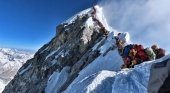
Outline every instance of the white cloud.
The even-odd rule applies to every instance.
[[[128,31],[131,35],[132,41],[144,44],[146,46],[150,46],[155,43],[159,44],[160,46],[164,48],[170,53],[170,42],[169,44],[170,38],[170,0],[104,0],[100,2],[100,5],[104,7],[105,16],[106,16],[108,21],[112,27],[116,29],[124,32]]]

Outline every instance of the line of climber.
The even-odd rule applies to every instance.
[[[136,65],[142,63],[146,61],[149,61],[161,58],[161,57],[165,56],[165,50],[161,48],[159,48],[159,46],[155,44],[150,47],[144,48],[143,45],[139,44],[126,44],[127,40],[126,39],[126,34],[124,33],[117,33],[119,34],[115,37],[116,41],[117,47],[121,56],[122,56],[124,63],[121,68],[123,69],[124,68],[132,68]]]
[[[91,14],[93,21],[95,21],[101,29],[103,32],[105,36],[107,36],[109,32],[110,31],[107,31],[105,27],[103,25],[96,17],[96,9],[94,5],[92,8],[92,10],[93,10]]]

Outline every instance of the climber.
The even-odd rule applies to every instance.
[[[161,48],[157,47],[159,46],[155,44],[151,46],[151,47],[156,55],[156,59],[158,59],[164,56],[165,56],[165,50]]]
[[[121,55],[123,59],[124,63],[121,68],[129,68],[131,64],[131,58],[129,57],[129,53],[130,51],[133,47],[133,45],[131,44],[127,45],[123,48],[123,51]],[[116,37],[115,36],[115,38],[116,38]]]
[[[120,54],[121,55],[122,55],[124,47],[124,42],[120,41],[122,40],[117,40],[119,41],[116,41],[116,43],[118,50]]]
[[[107,31],[105,27],[103,25],[96,17],[96,9],[94,5],[92,8],[92,10],[91,15],[94,22],[98,23],[97,24],[101,29],[101,31],[105,34],[103,35],[107,37],[105,38],[107,38],[109,31]]]
[[[138,56],[138,52],[135,46],[136,46],[135,44],[131,50],[130,49],[129,55],[131,59],[131,62],[130,67],[134,67],[134,65],[141,63],[140,57],[139,59]]]
[[[136,44],[135,47],[135,51],[136,49],[137,53],[135,57],[141,60],[139,61],[138,62],[138,63],[145,62],[143,61],[148,61],[149,60],[148,56],[145,51],[143,45],[140,45]]]
[[[126,45],[123,50],[122,57],[126,57],[130,55],[129,54],[130,50],[135,46],[132,44],[128,44],[130,45]]]
[[[124,47],[125,47],[127,41],[126,37],[127,33],[119,33],[117,34],[119,35],[115,36],[116,44],[118,48],[120,54],[122,55]]]
[[[149,61],[154,60],[155,60],[156,56],[157,55],[153,52],[152,48],[147,47],[145,50],[145,51],[148,56]]]
[[[96,22],[101,29],[102,32],[103,30],[104,35],[107,36],[108,35],[108,31],[106,29],[103,25],[98,19],[94,18]]]
[[[136,65],[139,64],[143,62],[148,61],[155,60],[155,58],[157,59],[162,57],[165,56],[165,50],[161,48],[160,49],[157,45],[153,45],[150,49],[149,47],[144,49],[143,45],[137,44],[128,44],[130,45],[126,45],[125,47],[121,47],[122,48],[123,48],[123,51],[121,55],[123,59],[124,63],[121,67],[122,68],[133,68],[135,64]],[[117,37],[115,37],[116,41],[119,42],[121,41],[117,41],[121,38],[119,37],[118,36],[120,36],[121,33],[119,33]],[[118,48],[119,46],[120,48],[119,44],[118,43]]]
[[[143,46],[141,45],[135,44],[131,44],[126,46],[125,47],[123,50],[123,52],[122,56],[124,61],[124,65],[122,65],[122,68],[126,68],[124,67],[131,68],[132,67],[133,69],[134,65],[135,65],[139,64],[145,61],[148,61],[149,59],[148,55],[146,54]]]
[[[97,21],[95,14],[96,16],[96,9],[94,5],[92,8],[91,16],[93,20],[93,21]]]
[[[130,56],[132,60],[131,59],[131,63],[130,67],[132,67],[133,69],[134,65],[135,65],[139,64],[145,61],[148,61],[148,55],[146,54],[142,45],[135,44],[133,48],[133,49],[130,50],[129,56]]]
[[[91,14],[94,15],[96,14],[96,9],[94,5],[92,8],[92,10],[93,10]]]
[[[122,68],[130,68],[134,67],[134,65],[138,64],[138,59],[134,56],[136,56],[137,52],[134,48],[130,49],[129,53],[128,54],[128,55],[123,57],[124,63],[122,66]]]
[[[123,58],[124,64],[122,64],[121,69],[125,68],[129,68],[131,64],[131,60],[130,57],[125,57]]]
[[[115,35],[115,39],[118,40],[123,40],[121,41],[126,42],[126,38],[125,38],[127,33],[118,33],[116,37]]]
[[[124,63],[121,68],[130,68],[131,64],[132,64],[132,60],[133,60],[135,54],[136,54],[133,48],[134,48],[134,45],[132,44],[128,44],[130,45],[126,45],[123,49],[123,51],[121,55],[123,59]]]

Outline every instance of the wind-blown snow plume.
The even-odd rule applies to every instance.
[[[170,52],[170,48],[168,51],[168,47],[170,47],[170,44],[168,43],[170,39],[169,37],[170,33],[170,9],[169,11],[170,5],[170,0],[104,0],[100,2],[100,5],[103,6],[104,11],[108,21],[111,26],[116,29],[123,32],[129,32],[131,35],[132,41],[135,43],[141,43],[147,46],[150,46],[155,43],[159,44],[160,46],[165,48],[168,52]]]

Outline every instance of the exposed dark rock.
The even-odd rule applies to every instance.
[[[90,49],[97,43],[104,39],[102,31],[100,31],[101,29],[93,27],[89,28],[84,25],[87,20],[90,17],[87,15],[83,15],[81,16],[77,16],[76,20],[73,23],[69,24],[65,23],[58,26],[57,27],[57,33],[55,37],[48,43],[38,50],[33,59],[29,60],[23,65],[15,76],[13,80],[6,86],[4,91],[2,92],[5,93],[44,93],[47,85],[47,82],[49,78],[55,71],[60,72],[63,68],[67,66],[71,67],[69,75],[69,77],[60,88],[59,91],[60,92],[64,91],[68,86],[78,75],[79,71],[85,67],[90,63],[97,57],[100,55],[99,51]],[[104,43],[102,43],[98,46],[100,46]]]

